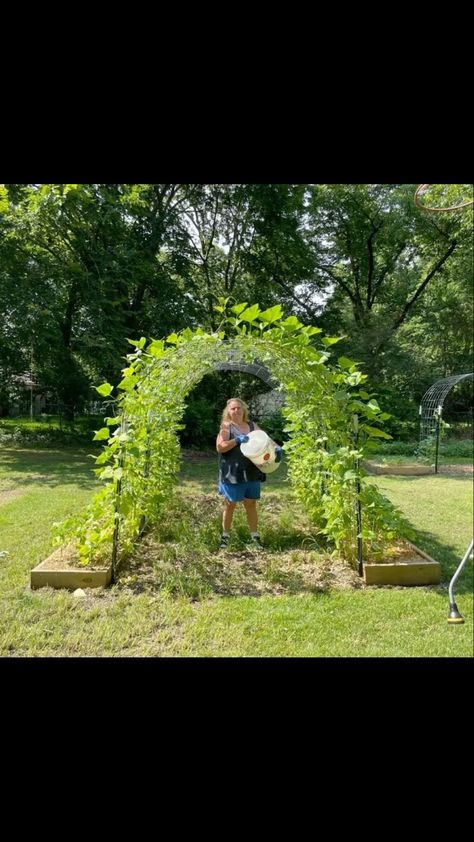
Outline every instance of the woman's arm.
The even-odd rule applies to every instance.
[[[237,442],[234,438],[230,439],[230,422],[224,422],[222,426],[216,439],[216,449],[218,453],[224,453],[232,449],[237,446]]]

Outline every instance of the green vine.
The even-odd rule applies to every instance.
[[[215,309],[222,317],[217,333],[186,329],[163,340],[128,340],[134,347],[118,387],[119,397],[111,400],[112,412],[94,438],[105,442],[103,452],[96,458],[96,472],[106,484],[79,520],[67,522],[61,536],[73,535],[78,542],[83,563],[102,558],[109,552],[115,524],[119,521],[121,552],[127,552],[133,545],[144,518],[151,524],[157,521],[172,496],[181,461],[178,436],[187,395],[216,364],[227,362],[231,354],[248,363],[258,359],[279,383],[285,395],[284,416],[289,439],[285,447],[291,484],[296,498],[303,503],[310,518],[338,553],[354,564],[356,549],[354,512],[357,477],[364,475],[358,466],[369,441],[392,438],[377,425],[390,417],[363,387],[366,377],[352,360],[342,356],[330,364],[330,349],[340,338],[323,336],[319,328],[304,325],[294,316],[285,317],[279,304],[262,312],[258,304],[229,306],[229,299],[221,299]],[[404,529],[397,511],[369,484],[362,483],[360,495],[363,506],[363,538],[367,553],[378,553]],[[355,449],[352,430],[352,416],[359,418],[359,441]],[[104,397],[112,396],[113,385],[103,384],[96,389]]]

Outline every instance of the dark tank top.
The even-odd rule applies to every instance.
[[[219,481],[224,483],[235,484],[251,481],[258,481],[262,482],[266,481],[266,475],[257,468],[252,461],[245,457],[238,445],[227,452],[219,454]],[[240,434],[238,430],[231,423],[229,432],[230,434],[230,439],[235,439],[236,435]],[[254,422],[248,422],[251,433],[254,429]]]

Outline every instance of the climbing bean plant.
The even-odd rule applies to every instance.
[[[289,440],[285,446],[289,476],[295,497],[303,504],[311,521],[318,527],[334,550],[354,564],[356,555],[355,498],[358,466],[371,439],[391,437],[376,425],[390,417],[365,389],[366,377],[352,360],[340,355],[335,361],[331,347],[338,342],[338,337],[323,336],[319,328],[302,324],[295,316],[285,317],[279,305],[261,311],[259,305],[242,303],[232,306],[223,298],[216,307],[222,320],[216,333],[187,329],[161,340],[128,340],[134,347],[117,388],[120,397],[112,399],[113,385],[104,383],[96,389],[104,397],[110,397],[112,412],[94,438],[105,442],[95,469],[105,485],[79,520],[67,523],[65,531],[77,537],[83,563],[103,557],[110,549],[114,528],[119,525],[122,552],[130,549],[144,521],[155,523],[172,495],[180,465],[179,432],[187,395],[215,365],[237,357],[248,364],[258,359],[277,380],[285,396],[284,413]],[[362,483],[360,495],[363,506],[363,537],[366,555],[382,554],[384,545],[403,531],[403,524],[395,508],[370,485]],[[354,441],[354,415],[358,421],[359,439],[356,447]]]

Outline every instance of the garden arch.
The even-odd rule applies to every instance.
[[[237,371],[253,375],[261,379],[267,385],[273,388],[277,387],[278,383],[272,376],[266,367],[264,366],[257,360],[249,364],[243,360],[239,361],[233,353],[227,362],[219,362],[214,364],[214,370]]]
[[[132,547],[145,522],[155,523],[166,510],[180,466],[180,447],[178,435],[188,393],[209,373],[216,370],[242,370],[255,375],[285,394],[284,414],[289,440],[285,445],[288,473],[295,498],[303,505],[310,520],[344,558],[355,564],[357,543],[363,536],[369,546],[391,540],[400,524],[394,509],[370,483],[360,485],[359,463],[367,439],[390,437],[372,424],[386,418],[376,401],[360,388],[366,379],[354,362],[342,356],[330,364],[328,348],[339,340],[335,337],[314,338],[321,329],[304,325],[293,316],[284,319],[279,305],[261,313],[257,304],[242,311],[244,305],[236,305],[239,317],[223,318],[235,335],[227,339],[223,331],[210,334],[200,328],[169,335],[166,340],[129,340],[135,347],[118,388],[122,391],[118,399],[111,399],[113,412],[95,438],[107,442],[96,462],[99,475],[106,483],[74,530],[84,562],[103,555],[112,540],[114,565],[117,558],[118,541],[125,552]],[[367,512],[361,531],[355,524],[356,502],[366,504]],[[108,383],[96,388],[103,397],[110,397],[114,388]],[[354,414],[358,418],[359,443],[354,442]]]
[[[474,378],[474,373],[467,373],[437,380],[424,394],[419,408],[420,422],[420,443],[431,436],[436,435],[439,428],[439,422],[441,418],[443,405],[445,400],[451,389],[461,381],[467,378]]]

